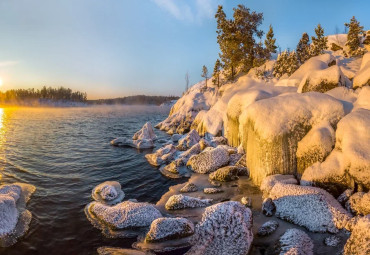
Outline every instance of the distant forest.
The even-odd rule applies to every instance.
[[[104,104],[111,105],[116,104],[137,105],[142,105],[146,104],[155,105],[159,105],[163,103],[168,102],[172,100],[176,100],[180,97],[174,96],[152,96],[139,95],[135,96],[131,96],[119,98],[109,99],[88,100],[88,103],[93,104]]]

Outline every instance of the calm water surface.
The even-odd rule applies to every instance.
[[[121,106],[109,107],[64,108],[54,109],[22,108],[8,108],[0,109],[0,164],[1,184],[17,182],[24,182],[34,185],[37,189],[28,204],[28,209],[32,212],[33,216],[29,231],[17,244],[8,248],[0,248],[0,254],[96,254],[96,249],[101,246],[130,247],[133,240],[104,238],[100,231],[94,228],[86,218],[84,212],[84,206],[91,201],[91,190],[99,183],[109,180],[116,180],[120,182],[127,198],[134,198],[138,200],[155,203],[169,187],[179,182],[163,177],[156,168],[150,166],[143,156],[153,150],[140,151],[130,148],[119,148],[110,146],[109,142],[119,136],[131,137],[146,121],[151,121],[153,125],[162,120],[167,116],[169,109],[151,106],[139,106],[135,107]],[[157,135],[162,138],[168,138],[167,134],[156,130]]]

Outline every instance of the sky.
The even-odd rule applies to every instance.
[[[3,84],[0,90],[23,88],[40,88],[45,85],[55,87],[62,86],[86,92],[89,99],[120,97],[139,94],[154,95],[181,95],[185,88],[185,73],[189,71],[191,84],[199,82],[202,66],[206,65],[211,72],[219,51],[216,39],[216,22],[214,15],[218,5],[222,4],[228,17],[232,17],[232,9],[239,4],[243,4],[252,10],[264,13],[264,19],[261,29],[266,32],[271,23],[280,49],[295,48],[303,32],[312,35],[317,24],[321,22],[326,34],[334,34],[337,27],[341,33],[344,29],[344,23],[349,21],[352,16],[356,17],[366,29],[370,29],[370,0],[248,0],[241,1],[231,0],[0,0],[0,79]]]

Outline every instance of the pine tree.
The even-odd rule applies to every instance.
[[[204,65],[203,64],[201,77],[205,78],[206,81],[205,86],[206,87],[207,87],[208,75],[208,68]]]
[[[219,59],[217,59],[215,63],[213,74],[213,81],[212,79],[213,84],[218,86],[219,88],[220,86],[220,74],[222,65]]]
[[[276,41],[276,39],[274,37],[273,27],[270,25],[268,33],[266,34],[266,38],[264,42],[266,49],[268,57],[271,57],[271,53],[276,53],[277,46],[275,45]]]
[[[296,52],[295,51],[291,51],[289,54],[287,61],[287,67],[286,72],[289,76],[293,74],[299,67],[299,64]]]
[[[324,36],[324,29],[320,26],[322,25],[318,24],[317,28],[315,28],[316,37],[312,36],[311,55],[313,56],[317,56],[321,54],[323,54],[324,50],[325,50],[328,48],[327,43],[327,37]]]
[[[289,56],[289,52],[286,50],[284,51],[278,55],[278,57],[276,63],[275,62],[273,73],[274,77],[278,78],[282,77],[285,73],[287,73],[288,68]]]
[[[349,55],[354,56],[364,54],[362,53],[365,52],[360,50],[360,40],[359,35],[363,35],[364,33],[363,29],[364,27],[359,25],[361,24],[356,20],[357,19],[353,16],[350,22],[351,23],[345,23],[345,27],[349,28],[346,45],[349,49]]]
[[[302,64],[310,58],[310,53],[309,36],[307,33],[303,33],[301,38],[297,46],[296,52],[297,54],[297,58],[300,64]]]

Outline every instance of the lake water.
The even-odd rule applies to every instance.
[[[100,107],[43,109],[35,108],[8,108],[0,109],[0,165],[1,185],[16,182],[22,182],[34,185],[37,189],[28,204],[28,210],[32,211],[33,217],[29,231],[14,245],[8,248],[0,248],[0,254],[96,254],[96,249],[101,246],[130,247],[134,240],[105,238],[98,229],[94,228],[86,218],[83,207],[91,201],[91,191],[97,184],[109,180],[115,180],[120,182],[127,198],[134,198],[140,201],[156,203],[169,187],[180,182],[164,178],[156,168],[150,166],[143,156],[153,150],[138,151],[132,148],[120,148],[111,146],[110,141],[119,136],[131,137],[145,122],[149,121],[154,125],[168,116],[169,109],[153,106],[117,106],[109,107]],[[157,135],[161,138],[170,138],[166,133],[156,130]]]

